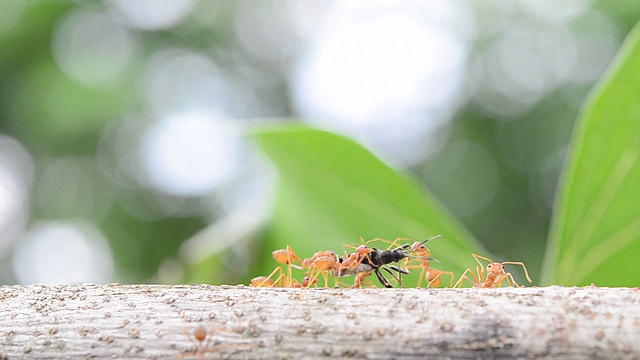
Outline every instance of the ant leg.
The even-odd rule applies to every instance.
[[[524,285],[521,286],[517,284],[517,283],[513,277],[514,276],[510,273],[506,273],[504,276],[505,279],[507,279],[507,281],[510,286],[517,287],[524,287]]]
[[[332,277],[333,275],[334,283],[334,287],[339,287],[343,286],[350,287],[347,284],[340,281],[339,278],[334,271],[330,271]]]
[[[399,240],[410,240],[408,239],[400,238],[396,238],[396,239],[392,241],[380,238],[375,238],[366,242],[366,244],[369,244],[371,242],[376,241],[384,243],[388,245],[387,249],[389,249],[393,248],[397,244]]]
[[[274,287],[285,287],[286,279],[286,275],[283,273],[281,273],[276,279],[273,284]]]
[[[356,288],[361,288],[362,284],[362,283],[366,277],[366,276],[370,275],[370,272],[363,272],[356,275],[354,285],[353,287]]]
[[[267,276],[261,276],[253,278],[250,285],[253,287],[271,287],[276,286],[276,282],[280,281],[283,275],[281,267],[277,267]],[[279,271],[281,275],[277,278],[275,282],[271,279],[275,274],[275,273]]]
[[[213,327],[209,332],[207,336],[207,340],[203,348],[203,349],[207,349],[209,346],[211,342],[213,334],[219,330],[224,330],[224,327]]]
[[[324,271],[320,271],[320,273],[323,277],[325,286],[325,288],[329,288],[329,283],[328,274]]]
[[[275,281],[273,281],[274,286],[282,277],[284,275],[281,266],[278,266],[257,286],[260,287],[264,286],[267,281],[271,280],[271,279],[275,274],[277,272],[281,273]]]
[[[501,264],[510,264],[522,266],[524,270],[527,281],[531,283],[532,281],[528,274],[526,267],[523,262],[504,262]]]
[[[300,264],[302,264],[302,260],[298,257],[294,250],[288,245],[287,246],[287,258],[288,274],[287,287],[292,287],[293,283],[292,268],[295,268],[301,271],[302,267],[295,264],[294,262],[296,261]]]
[[[427,278],[428,280],[428,272],[426,268],[423,268],[420,274],[419,279],[417,285],[418,288],[422,287],[421,286],[422,281],[424,278],[426,273]],[[427,284],[427,287],[429,287],[429,284]]]
[[[295,265],[294,261],[296,261],[300,264],[302,264],[302,260],[299,258],[295,252],[291,247],[292,246],[287,245],[287,251],[289,263]],[[300,270],[302,268],[296,266],[296,268]]]
[[[472,254],[473,256],[481,267],[484,267],[482,263],[478,260],[480,259],[484,260],[490,263],[494,262],[490,259],[486,257],[476,254]]]
[[[478,267],[477,265],[476,270],[476,271],[478,275],[478,284],[484,285],[486,282],[486,280],[483,269],[484,269],[482,266]],[[475,279],[475,276],[474,277]]]
[[[196,350],[200,348],[201,343],[197,343],[196,340],[193,339],[191,334],[187,332],[188,331],[184,328],[182,328],[183,333],[185,334],[195,348]],[[178,357],[181,358],[185,356],[183,356]],[[185,355],[186,357],[186,354]]]
[[[307,276],[309,279],[307,286],[307,288],[310,287],[311,284],[315,284],[317,283],[317,279],[319,275],[319,271],[318,270],[317,272],[315,267],[312,267],[309,272]]]
[[[411,241],[411,239],[405,238],[396,238],[396,239],[389,243],[389,245],[390,245],[388,249],[392,249],[395,245],[395,248],[399,248],[397,247],[404,248],[406,245],[406,247],[410,247],[410,244],[407,244],[398,246],[397,244],[401,241],[408,242],[406,241]]]
[[[462,287],[463,282],[465,278],[475,286],[479,284],[478,280],[476,276],[473,272],[472,269],[468,268],[463,273],[457,282],[455,283],[454,288],[457,287]],[[473,276],[474,280],[465,275],[469,273]]]

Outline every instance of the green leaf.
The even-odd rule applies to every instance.
[[[561,185],[548,248],[543,269],[543,282],[547,284],[584,285],[592,283],[603,286],[640,286],[636,265],[640,251],[640,24],[631,33],[623,45],[615,61],[588,101],[576,126],[563,181]]]
[[[443,237],[428,244],[433,254],[441,263],[432,265],[436,269],[454,271],[458,276],[465,269],[475,264],[471,254],[475,252],[487,254],[468,232],[445,211],[440,204],[413,179],[392,169],[359,144],[347,138],[328,132],[297,126],[288,126],[257,132],[254,136],[261,148],[274,163],[279,173],[279,187],[267,245],[271,251],[291,245],[300,257],[309,257],[317,251],[329,249],[341,254],[347,249],[342,244],[359,244],[361,237],[366,240],[377,238],[392,240],[399,238],[421,240],[440,233]],[[270,259],[261,271],[266,271],[275,268],[276,262]]]

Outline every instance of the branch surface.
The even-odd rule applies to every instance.
[[[640,358],[640,289],[586,287],[582,288],[548,287],[484,289],[313,289],[251,288],[243,286],[210,286],[118,285],[107,285],[11,286],[0,287],[0,358],[22,358],[45,359],[86,358],[174,359],[179,356],[183,358],[292,359],[360,358],[367,359],[413,359],[436,358],[467,359],[488,358]],[[199,324],[209,330],[221,328],[208,336],[207,351],[198,356],[195,351],[205,349],[191,335]]]

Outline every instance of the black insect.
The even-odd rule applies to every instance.
[[[393,287],[386,277],[381,273],[380,269],[384,269],[386,271],[401,285],[402,281],[401,278],[402,274],[408,274],[409,270],[398,267],[390,264],[394,262],[398,262],[409,256],[408,249],[409,246],[404,245],[391,250],[381,250],[373,248],[369,256],[364,258],[361,265],[369,265],[381,284],[388,288]],[[394,272],[393,271],[397,272],[397,276]]]
[[[393,265],[389,265],[392,263],[397,263],[402,260],[411,256],[410,252],[411,248],[411,244],[405,244],[393,249],[387,250],[382,250],[375,248],[371,248],[369,253],[361,258],[357,267],[342,268],[333,274],[338,277],[347,276],[367,272],[373,272],[383,286],[389,288],[393,287],[389,281],[382,273],[379,269],[384,269],[401,285],[402,283],[401,274],[409,274],[409,270]],[[435,239],[435,237],[424,240],[422,243]],[[429,258],[426,260],[431,260],[434,258]],[[342,262],[343,258],[339,260]]]

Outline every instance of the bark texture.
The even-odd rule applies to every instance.
[[[217,350],[202,354],[201,358],[266,359],[314,359],[337,358],[400,359],[450,358],[454,359],[501,358],[550,358],[573,359],[598,358],[640,358],[640,290],[626,288],[566,287],[479,289],[309,289],[251,288],[243,286],[175,286],[141,285],[127,286],[114,285],[0,286],[0,357],[12,359],[115,358],[157,359],[198,358],[193,332],[199,323],[209,330],[218,327],[224,328],[210,335],[209,349]]]

